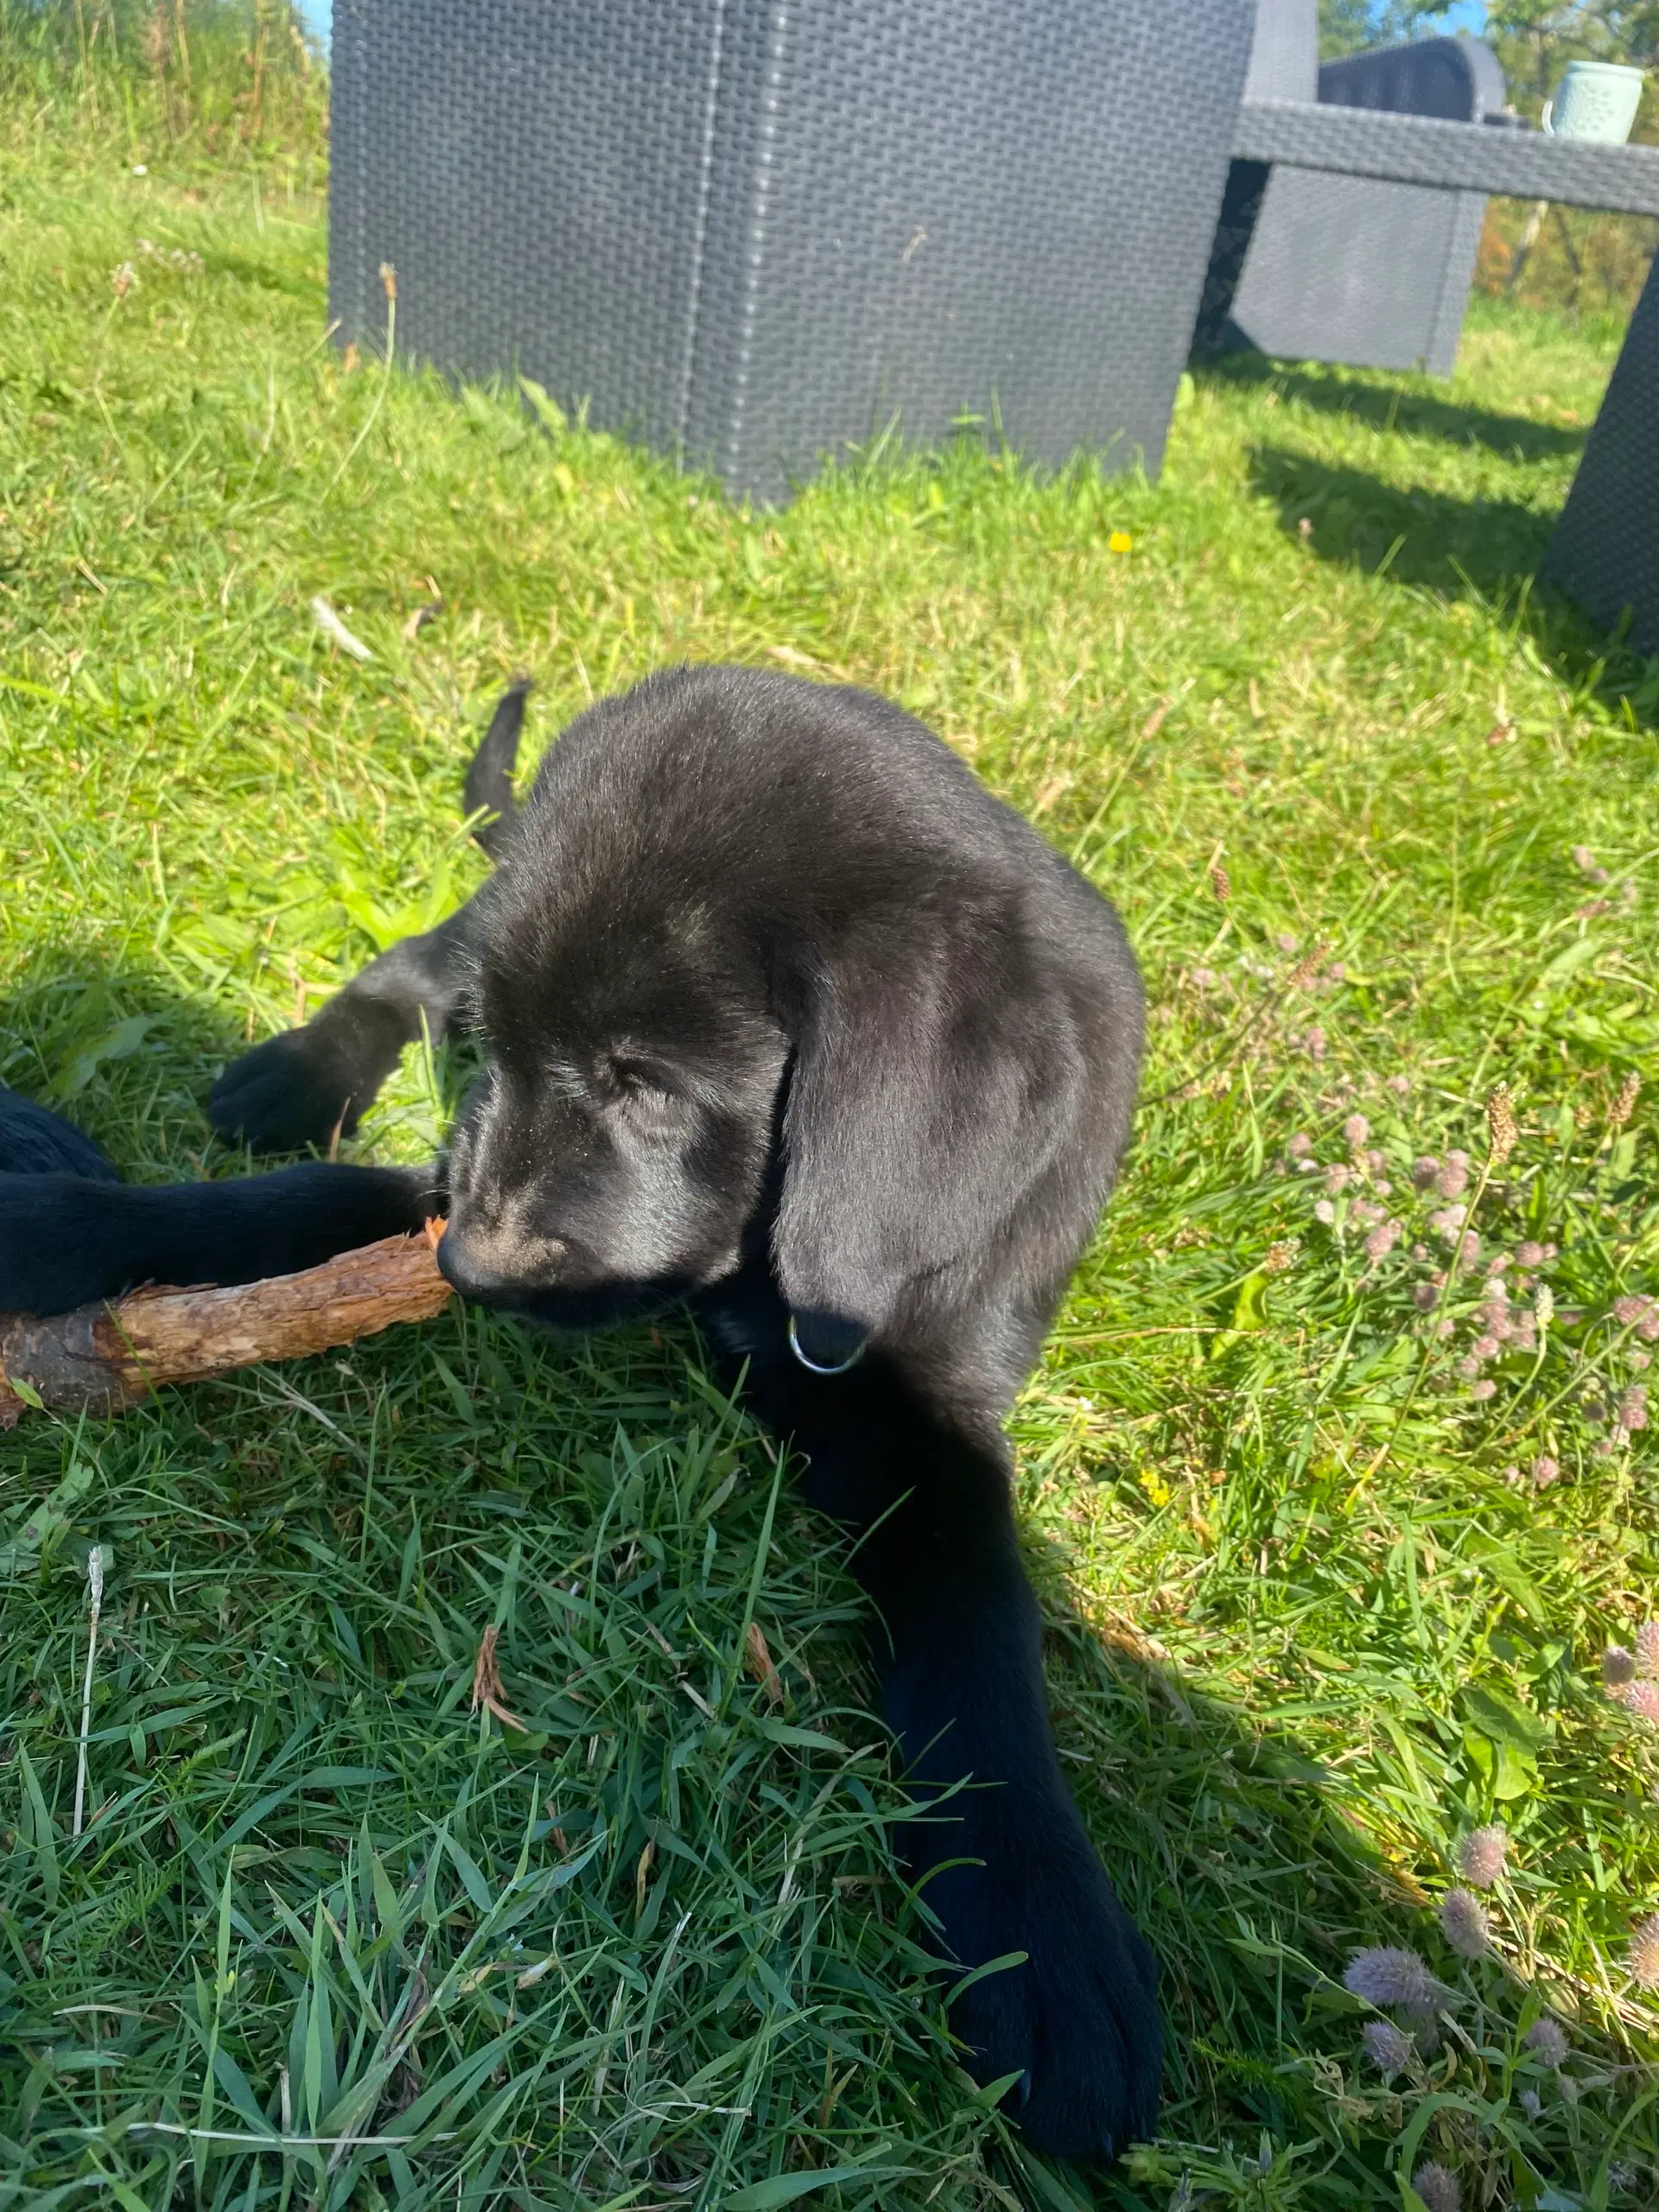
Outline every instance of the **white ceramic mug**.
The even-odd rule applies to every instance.
[[[1641,99],[1644,79],[1642,70],[1620,65],[1580,60],[1569,64],[1555,98],[1544,105],[1541,120],[1545,132],[1577,141],[1622,145],[1628,140]]]

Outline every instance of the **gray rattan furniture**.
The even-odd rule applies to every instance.
[[[1659,654],[1659,262],[1655,258],[1571,492],[1546,554],[1543,572],[1605,627],[1615,628],[1630,611],[1629,642],[1639,653]]]
[[[1239,162],[1493,193],[1659,216],[1659,148],[1585,144],[1530,132],[1292,101],[1244,103],[1233,143]],[[1544,563],[1545,574],[1610,627],[1630,610],[1630,640],[1639,652],[1659,652],[1659,267],[1649,274],[1575,482]]]
[[[1191,0],[1177,11],[1149,0],[337,0],[334,31],[330,293],[341,343],[384,344],[383,262],[397,270],[398,347],[472,378],[522,369],[568,405],[588,399],[592,421],[714,467],[733,491],[775,500],[827,454],[871,440],[896,416],[907,439],[936,442],[969,411],[1030,456],[1057,462],[1080,447],[1156,468],[1205,276],[1251,41],[1253,0]]]
[[[1230,173],[1194,348],[1199,355],[1248,346],[1274,356],[1449,373],[1453,364],[1484,213],[1484,194],[1276,165],[1237,162]],[[1503,111],[1503,75],[1489,49],[1474,40],[1433,39],[1319,66],[1317,0],[1261,0],[1245,97],[1248,102],[1295,100],[1480,123]]]

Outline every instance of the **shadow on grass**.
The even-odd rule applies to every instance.
[[[1278,506],[1282,528],[1324,560],[1439,594],[1448,600],[1478,600],[1523,628],[1543,661],[1576,695],[1597,699],[1647,727],[1659,722],[1659,661],[1644,660],[1598,627],[1566,596],[1537,575],[1554,525],[1554,515],[1512,500],[1461,499],[1424,486],[1400,487],[1363,470],[1330,465],[1292,448],[1255,448],[1249,455],[1250,485]]]
[[[1068,1599],[1065,1562],[1048,1547],[1032,1563],[1048,1617],[1046,1655],[1051,1700],[1065,1770],[1122,1898],[1159,1954],[1166,2041],[1161,2136],[1177,2142],[1203,2139],[1224,2114],[1255,2142],[1262,2128],[1281,2141],[1324,2138],[1323,2151],[1347,2169],[1356,2202],[1382,2190],[1387,2169],[1388,2131],[1368,2131],[1340,2149],[1329,2094],[1331,2060],[1357,2075],[1362,2005],[1339,1986],[1348,1957],[1365,1945],[1421,1943],[1424,1913],[1353,1821],[1338,1777],[1290,1740],[1184,1680],[1179,1667],[1084,1619]]]
[[[1197,378],[1224,391],[1241,393],[1268,387],[1304,407],[1405,435],[1434,436],[1457,445],[1478,445],[1508,459],[1527,462],[1578,452],[1588,433],[1585,429],[1540,423],[1528,417],[1466,406],[1428,391],[1402,391],[1397,382],[1358,382],[1352,373],[1281,364],[1259,353],[1241,351],[1210,360],[1192,371]]]
[[[152,967],[107,958],[69,938],[56,937],[30,945],[26,964],[8,979],[0,1002],[0,1082],[81,1128],[103,1146],[124,1176],[153,1174],[172,1157],[174,1172],[191,1172],[176,1157],[181,1142],[198,1154],[211,1139],[201,1108],[214,1069],[245,1046],[240,1032],[208,1002],[184,993]]]
[[[166,1666],[169,1756],[183,1768],[209,1750],[212,1686],[232,1678],[249,1705],[269,1705],[270,1741],[316,1740],[302,1770],[316,1777],[310,1805],[260,1802],[191,1833],[194,1872],[154,1870],[134,1829],[110,1833],[111,1870],[67,1861],[75,1904],[99,1926],[119,1881],[158,1883],[150,1900],[184,1942],[198,1900],[224,1891],[238,1835],[256,1833],[262,1863],[281,1866],[297,1912],[369,1825],[400,1880],[421,1862],[423,1824],[448,1817],[480,1749],[456,1731],[448,1764],[434,1763],[448,1682],[466,1680],[480,1592],[501,1586],[504,1529],[527,1547],[524,1590],[546,1590],[594,1548],[629,1481],[645,1534],[656,1512],[634,1454],[615,1466],[594,1449],[618,1418],[660,1427],[689,1442],[714,1387],[681,1388],[675,1356],[698,1368],[694,1332],[639,1328],[576,1344],[458,1312],[424,1329],[295,1366],[282,1420],[320,1409],[327,1436],[282,1446],[257,1377],[165,1398],[111,1441],[94,1534],[111,1536],[128,1577],[167,1581],[168,1630],[188,1639],[191,1656]],[[1348,1952],[1365,1943],[1411,1942],[1424,1915],[1353,1821],[1332,1771],[1235,1706],[1204,1694],[1131,1637],[1103,1632],[1071,1602],[1063,1555],[1051,1548],[1033,1562],[1049,1610],[1048,1679],[1065,1770],[1122,1897],[1160,1954],[1168,2036],[1164,2129],[1179,2143],[1217,2139],[1217,2120],[1305,2146],[1326,2175],[1318,2202],[1383,2202],[1395,2123],[1332,2104],[1332,2064],[1351,2065],[1361,2008],[1338,1985]],[[135,1130],[177,1160],[178,1135],[148,1135],[158,1121],[200,1123],[203,1074],[244,1040],[211,1011],[137,969],[113,969],[65,942],[43,947],[9,993],[3,1025],[9,1077],[28,1094],[61,1106],[132,1167]],[[711,1840],[693,1813],[678,1835],[674,1729],[698,1726],[673,1681],[662,1682],[658,1719],[622,1727],[624,1757],[596,1771],[574,1751],[595,1719],[561,1702],[569,1661],[526,1620],[509,1649],[537,1730],[494,1756],[583,1836],[611,1838],[590,1898],[604,1955],[661,1959],[667,1930],[709,1902],[697,1858]],[[879,2044],[908,1919],[877,1877],[880,1974],[849,2007],[849,2034]],[[834,1540],[825,1523],[785,1513],[760,1591],[769,1615]],[[661,1580],[683,1612],[700,1555],[699,1608],[732,1622],[752,1568],[734,1554],[723,1596],[707,1596],[714,1523],[709,1546],[665,1554]],[[61,2007],[83,1997],[100,1950],[31,1974],[25,1999],[42,2046],[60,2032]],[[816,2069],[785,2096],[776,2126],[798,2134],[820,2109],[814,2157],[844,2156]],[[635,1583],[632,1562],[606,1592],[604,1630],[618,1630],[619,1675],[633,1676],[640,1639],[619,1634],[657,1570]],[[448,1613],[406,1604],[423,1526],[455,1590]],[[1085,2183],[1096,2202],[1147,2208],[1169,2200],[1119,2173]],[[406,1433],[387,1416],[378,1459],[362,1451],[363,1407],[405,1397]],[[854,1593],[839,1577],[816,1608],[831,1658]],[[906,2126],[912,2103],[893,2083],[872,2101],[867,2132]],[[30,1738],[60,1793],[68,1762],[62,1729]],[[1017,2145],[1004,2171],[1035,2203],[1066,2202],[1038,2183]],[[292,1525],[314,1539],[312,1602],[299,1592]],[[132,1022],[149,1022],[130,1052],[99,1058],[98,1041]],[[404,1723],[422,1737],[421,1757],[389,1760],[384,1738]],[[724,1559],[737,1522],[757,1512],[754,1484],[719,1521]],[[107,1731],[101,1788],[116,1789],[125,1728]],[[81,1614],[73,1600],[53,1615],[60,1642],[73,1647]],[[378,1782],[416,1789],[416,1806],[364,1797]],[[662,1847],[650,1925],[640,1932],[651,1851]],[[559,1495],[586,1478],[593,1494],[574,1523]],[[505,1867],[519,1841],[508,1819],[488,1864]],[[139,1452],[148,1432],[173,1470],[162,1482]],[[842,1846],[837,1877],[861,1882],[863,1861]],[[131,1495],[118,1512],[118,1465],[129,1452]],[[422,1686],[430,1710],[405,1713],[410,1683]],[[542,1423],[571,1425],[531,1456]],[[235,1608],[250,1649],[233,1665]],[[677,1611],[662,1650],[690,1633]],[[551,2131],[546,2106],[523,2124]]]

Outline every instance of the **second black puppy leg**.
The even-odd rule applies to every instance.
[[[129,1186],[66,1174],[0,1174],[0,1308],[49,1315],[152,1281],[174,1285],[235,1284],[298,1271],[383,1236],[416,1230],[441,1205],[436,1173],[316,1164],[245,1179],[179,1185]]]
[[[876,1354],[840,1376],[811,1376],[784,1348],[782,1308],[765,1328],[763,1306],[734,1286],[731,1299],[703,1301],[703,1317],[715,1341],[749,1357],[748,1391],[759,1414],[806,1454],[808,1497],[861,1533],[852,1565],[882,1615],[875,1645],[886,1715],[900,1743],[913,1792],[933,1808],[899,1834],[899,1846],[940,1921],[948,1951],[966,1969],[1021,1951],[1026,1961],[976,1981],[954,2006],[953,2022],[982,2082],[1018,2074],[1017,2115],[1031,2137],[1062,2156],[1108,2156],[1154,2129],[1161,2055],[1155,1962],[1117,1900],[1062,1778],[1047,1713],[1039,1610],[1019,1554],[1006,1441],[988,1415],[982,1432],[956,1427],[929,1408]]]
[[[264,1152],[327,1147],[335,1132],[349,1135],[409,1045],[426,1029],[435,1042],[445,1032],[461,996],[477,919],[471,901],[431,931],[401,941],[365,969],[302,1027],[279,1034],[240,1057],[221,1073],[209,1096],[208,1115],[219,1135]]]

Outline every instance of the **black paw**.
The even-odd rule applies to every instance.
[[[210,1094],[207,1116],[219,1136],[264,1153],[327,1148],[336,1135],[349,1136],[397,1061],[406,1039],[403,1024],[393,1009],[371,1002],[328,1009],[302,1028],[279,1034],[237,1059],[218,1077]]]
[[[976,1818],[974,1849],[983,1865],[950,1868],[930,1882],[923,1893],[941,1919],[950,1952],[967,1967],[1024,1950],[1027,1961],[975,1980],[951,2007],[951,2027],[967,2048],[968,2068],[982,2083],[1018,2074],[1004,2107],[1039,2148],[1071,2160],[1112,2159],[1134,2140],[1149,2139],[1155,2128],[1162,2053],[1156,1964],[1151,1950],[1121,1906],[1076,1815],[1068,1804],[1065,1817],[1046,1819],[1034,1835],[1024,1823]]]

